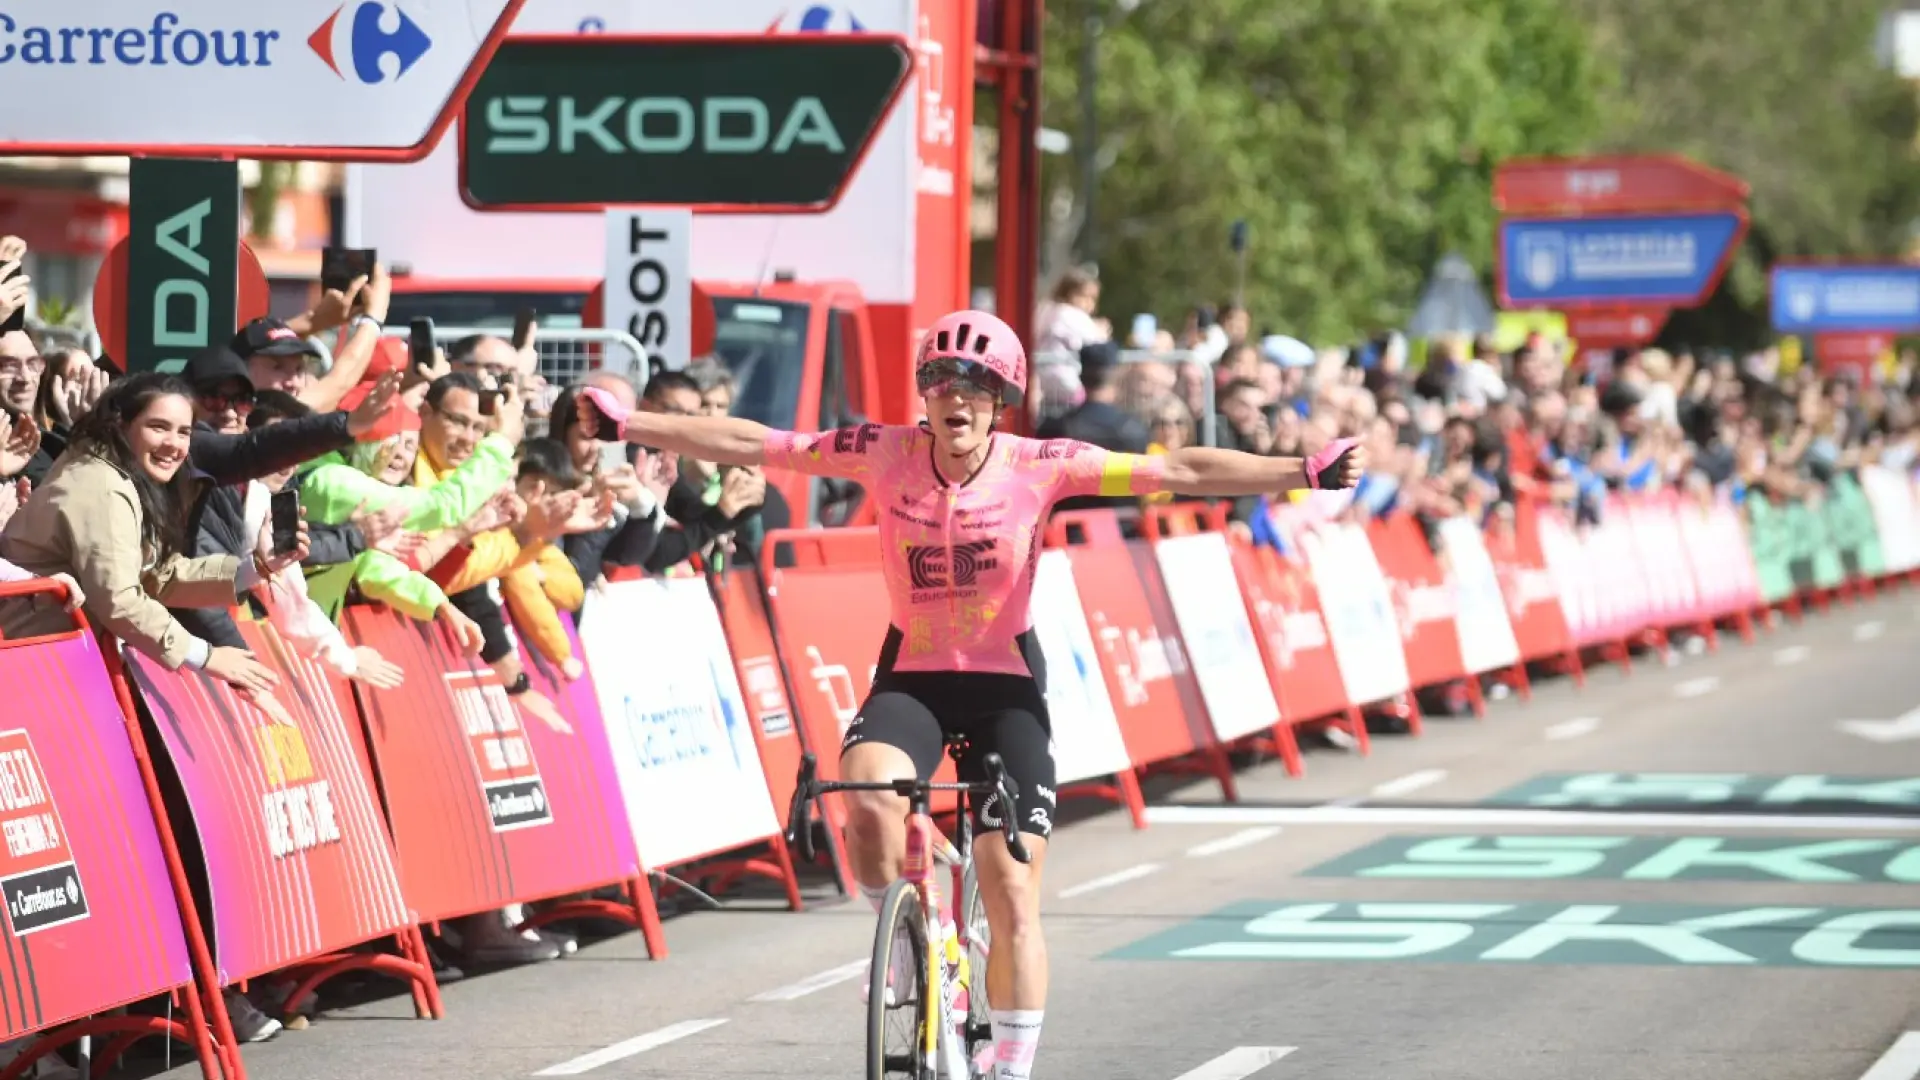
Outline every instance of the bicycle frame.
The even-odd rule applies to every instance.
[[[966,790],[961,792],[957,809],[958,843],[950,842],[933,821],[928,791],[922,790],[911,796],[902,878],[915,889],[921,900],[924,923],[928,927],[926,969],[938,981],[922,1003],[925,1035],[921,1049],[925,1069],[936,1071],[941,1040],[956,1039],[955,1052],[963,1069],[968,1066],[965,1013],[957,1025],[950,1020],[955,995],[944,951],[945,942],[940,915],[942,899],[935,861],[950,869],[952,894],[956,901],[964,894],[964,875],[972,856],[972,831]],[[963,956],[971,943],[971,929],[967,923],[967,913],[956,904],[952,915]],[[972,973],[969,995],[984,984],[985,972]],[[952,1079],[961,1080],[967,1074],[962,1072]]]

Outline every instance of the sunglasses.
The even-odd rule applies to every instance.
[[[954,357],[949,357],[932,361],[921,367],[916,374],[918,389],[922,395],[942,395],[955,392],[968,396],[987,396],[999,399],[1006,386],[1005,380],[983,363]]]
[[[254,407],[256,399],[255,391],[249,390],[217,391],[201,391],[198,395],[199,400],[209,411],[218,412],[231,408],[237,411],[249,411]]]

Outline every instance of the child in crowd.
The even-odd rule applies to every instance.
[[[500,581],[501,591],[515,625],[528,636],[533,647],[570,682],[584,675],[584,663],[576,656],[557,612],[579,610],[584,601],[584,585],[560,545],[543,545],[535,559],[509,570]],[[573,491],[582,485],[565,446],[556,439],[544,438],[529,440],[522,446],[516,488],[521,499],[533,503],[554,491]]]

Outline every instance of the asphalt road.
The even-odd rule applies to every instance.
[[[1920,706],[1920,600],[1909,590],[1674,663],[1597,669],[1583,691],[1561,680],[1538,687],[1531,703],[1496,702],[1485,719],[1432,719],[1423,737],[1379,736],[1366,759],[1329,748],[1310,752],[1300,780],[1269,764],[1243,773],[1241,806],[1221,808],[1216,789],[1197,781],[1161,795],[1145,831],[1108,809],[1056,832],[1045,892],[1054,986],[1035,1074],[1048,1080],[1334,1080],[1544,1080],[1910,1080],[1920,1072],[1920,1035],[1890,1050],[1920,1023],[1920,909],[1920,778],[1920,762],[1920,719],[1907,740],[1877,742],[1839,729],[1843,720],[1891,720]],[[572,1076],[724,1079],[859,1076],[863,1016],[853,975],[871,943],[872,916],[859,900],[793,914],[744,903],[669,920],[670,958],[649,962],[635,933],[590,944],[568,960],[470,978],[444,988],[448,1019],[417,1022],[404,996],[326,1012],[309,1027],[245,1051],[256,1080],[361,1077],[462,1080],[525,1077],[572,1063]]]

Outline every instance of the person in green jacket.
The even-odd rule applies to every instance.
[[[418,444],[419,414],[403,408],[399,428],[382,440],[324,456],[299,476],[301,504],[310,523],[342,523],[367,510],[381,515],[422,539],[405,558],[371,546],[352,559],[352,581],[368,599],[384,603],[415,619],[465,621],[449,603],[443,590],[423,573],[469,537],[509,522],[516,449],[524,434],[523,405],[517,399],[501,401],[495,417],[495,430],[481,439],[472,456],[442,482],[426,489],[409,485]]]

